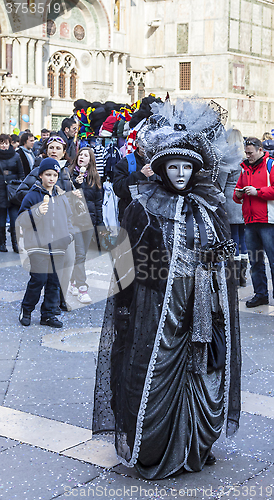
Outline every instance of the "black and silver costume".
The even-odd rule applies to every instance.
[[[240,411],[240,349],[237,293],[227,263],[234,250],[223,206],[223,196],[213,185],[210,175],[217,176],[218,168],[226,165],[226,156],[232,161],[225,140],[219,115],[203,102],[193,101],[176,104],[154,105],[154,114],[144,128],[143,139],[152,168],[162,179],[162,183],[141,183],[137,195],[126,211],[122,224],[121,241],[126,233],[130,242],[133,259],[133,268],[120,273],[118,281],[120,292],[108,299],[102,331],[98,360],[93,423],[93,433],[115,430],[117,454],[125,465],[134,466],[146,479],[161,478],[184,471],[200,471],[204,465],[212,445],[219,437],[225,423],[228,436],[237,431]],[[192,162],[193,172],[186,188],[180,192],[171,185],[165,173],[164,161],[176,157]],[[132,271],[135,276],[130,285],[123,289],[123,281]],[[118,261],[125,262],[127,251],[116,257],[117,268],[121,269]]]

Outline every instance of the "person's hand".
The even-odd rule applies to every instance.
[[[46,214],[48,210],[48,206],[49,204],[45,202],[44,202],[40,204],[38,210],[39,208],[39,213],[40,211],[41,215],[45,215]]]
[[[75,178],[77,179],[75,179],[78,184],[82,184],[84,179],[84,176],[80,174]]]
[[[151,169],[150,164],[147,164],[142,167],[141,172],[142,173],[148,178],[154,174],[153,170]]]
[[[247,186],[243,189],[245,189],[245,194],[249,195],[250,196],[257,196],[258,194],[257,189],[255,187],[251,186]]]
[[[83,198],[82,197],[80,190],[73,190],[72,193],[79,198]]]
[[[237,198],[240,199],[242,198],[245,192],[245,191],[244,187],[243,189],[235,188],[235,193]]]

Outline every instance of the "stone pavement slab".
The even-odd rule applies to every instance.
[[[110,468],[119,463],[121,461],[117,458],[113,442],[98,438],[87,441],[83,444],[78,445],[66,450],[61,454],[77,459],[82,460],[89,463],[98,465],[106,468]]]
[[[15,440],[4,437],[0,437],[0,452],[4,451],[14,446],[17,446],[19,443],[19,441],[15,441]]]
[[[55,403],[45,404],[41,404],[41,403],[29,405],[22,404],[19,409],[27,413],[47,418],[53,421],[57,421],[67,423],[79,427],[89,429],[91,428],[91,424],[93,407],[93,401],[91,402],[75,403],[71,402],[61,403],[53,404]]]
[[[84,403],[93,401],[93,394],[92,394],[94,383],[93,379],[80,379],[66,378],[68,379],[49,380],[33,380],[19,381],[15,383],[11,380],[8,393],[5,399],[5,405],[20,409],[22,405],[29,404],[43,403],[44,404],[62,404],[63,402],[70,401],[74,403]]]
[[[0,335],[0,341],[1,345],[0,356],[0,363],[2,364],[1,360],[5,359],[9,360],[10,359],[16,359],[19,349],[20,343],[20,339],[7,339],[10,338],[6,336],[4,341],[1,338],[1,333]]]
[[[223,487],[241,483],[253,477],[270,466],[269,462],[259,460],[253,457],[245,456],[235,452],[227,454],[225,450],[214,448],[214,452],[216,455],[217,461],[215,465],[210,467],[205,466],[203,470],[198,473],[184,473],[176,477],[172,477],[160,480],[154,480],[149,483],[160,485],[159,487],[167,489],[177,489],[175,490],[185,489],[196,490],[197,494],[197,498],[207,498],[207,494],[201,495],[202,492],[209,488],[213,493],[208,496],[213,499],[217,498]],[[120,474],[125,474],[135,479],[139,477],[136,471],[127,468],[121,465],[119,465],[112,470]],[[139,499],[138,495],[136,498]]]
[[[3,403],[5,396],[6,393],[8,389],[9,383],[8,381],[4,382],[0,382],[0,404],[4,404]]]
[[[274,442],[273,438],[274,432],[274,419],[242,412],[240,422],[240,426],[238,431],[235,435],[228,439],[221,435],[214,445],[214,450],[224,450],[228,455],[235,452],[247,456],[255,457],[256,459],[265,460],[270,463],[274,463]]]
[[[238,496],[238,500],[243,500],[243,494],[247,489],[248,495],[251,498],[260,499],[264,498],[266,500],[273,500],[274,496],[274,464],[267,469],[248,481],[248,483],[243,484],[240,489],[241,495]],[[256,496],[254,495],[254,491],[256,492]]]
[[[50,500],[57,497],[64,492],[64,487],[67,486],[75,487],[76,485],[84,483],[99,475],[101,469],[93,465],[88,464],[52,453],[35,447],[20,443],[20,445],[8,449],[0,453],[1,464],[0,494],[4,500]]]
[[[50,349],[43,349],[40,344],[40,356],[33,355],[25,359],[26,358],[21,359],[21,348],[19,352],[14,371],[12,375],[12,382],[17,383],[29,380],[47,380],[49,381],[61,379],[88,378],[93,378],[95,373],[95,359],[90,360],[90,355],[83,353],[70,353],[60,352]]]
[[[242,351],[243,355],[243,409],[239,432],[229,441],[222,436],[215,444],[213,450],[218,460],[216,464],[196,474],[185,473],[177,477],[159,481],[145,481],[139,477],[135,470],[118,465],[111,439],[103,437],[90,439],[96,354],[98,338],[97,332],[102,322],[104,310],[104,301],[96,302],[92,305],[75,309],[70,313],[63,313],[64,328],[60,331],[39,325],[40,316],[38,306],[32,316],[32,325],[26,329],[18,323],[20,303],[16,294],[24,292],[29,273],[18,265],[18,256],[10,253],[0,256],[0,323],[0,398],[5,412],[18,410],[16,420],[2,418],[0,409],[0,421],[3,426],[9,425],[12,433],[21,428],[16,441],[8,438],[13,435],[0,437],[0,496],[5,500],[47,500],[83,497],[102,498],[141,500],[192,497],[199,500],[223,498],[256,499],[266,498],[266,490],[248,490],[249,497],[245,495],[244,485],[266,488],[273,483],[274,451],[274,412],[273,408],[274,354],[274,300],[270,298],[270,305],[250,310],[245,307],[245,300],[252,295],[252,288],[240,289]],[[99,260],[94,269],[89,261],[88,281],[94,284],[93,292],[96,300],[103,298],[106,290],[107,275],[105,263]],[[60,444],[66,448],[61,450],[58,440],[67,435],[58,429],[69,429],[68,437]],[[232,490],[227,496],[228,488],[238,486],[242,488],[238,497],[238,490]],[[23,425],[24,418],[31,419],[32,425]],[[27,433],[29,444],[22,444],[23,437]],[[2,381],[12,367],[14,363],[7,381]],[[96,463],[109,469],[97,468]],[[94,488],[97,496],[91,496]],[[5,468],[4,481],[1,473]],[[56,453],[50,450],[55,446]],[[1,360],[8,361],[2,365]]]
[[[4,436],[51,451],[60,452],[84,442],[91,438],[91,431],[89,430],[37,416],[2,406],[0,408],[0,436]]]
[[[1,362],[0,378],[0,382],[7,381],[9,380],[13,372],[15,365],[15,360],[13,359],[2,359]]]

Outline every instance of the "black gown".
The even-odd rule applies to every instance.
[[[230,265],[224,265],[223,259],[229,259],[229,230],[217,191],[213,186],[209,191],[207,183],[200,182],[186,197],[170,193],[161,185],[145,187],[126,211],[122,226],[129,238],[133,259],[132,268],[120,272],[118,282],[120,291],[108,299],[102,331],[97,368],[93,422],[93,433],[115,430],[117,454],[125,465],[134,467],[147,479],[158,479],[184,471],[201,471],[212,445],[218,438],[225,423],[228,436],[237,431],[240,412],[240,348],[237,292],[231,276],[226,276]],[[126,250],[116,257],[116,279],[119,262],[125,262]],[[128,279],[131,271],[133,278],[131,284],[123,289],[123,279]],[[233,380],[229,375],[233,369]]]

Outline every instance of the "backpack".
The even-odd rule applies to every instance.
[[[126,155],[126,157],[128,164],[128,170],[129,174],[136,171],[137,166],[136,163],[136,159],[134,153],[129,153],[131,154]]]
[[[268,158],[267,163],[267,168],[269,175],[270,173],[273,165],[274,159],[272,158]]]

